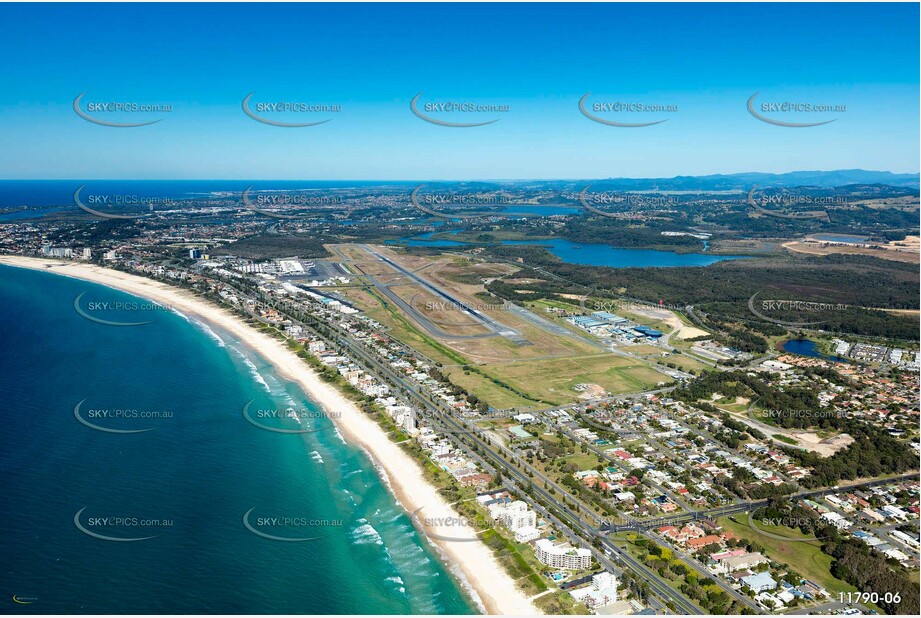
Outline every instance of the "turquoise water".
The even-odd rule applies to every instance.
[[[298,388],[278,378],[266,362],[236,344],[224,333],[210,331],[170,311],[98,310],[93,303],[142,301],[105,287],[43,273],[0,266],[0,296],[4,317],[1,324],[0,389],[4,395],[0,458],[3,488],[0,512],[4,525],[0,556],[6,613],[314,613],[319,614],[476,613],[477,607],[411,524],[362,451],[345,443],[327,418]],[[314,433],[284,434],[257,428],[243,419],[242,408],[252,399],[251,418],[260,410],[295,408],[304,420],[263,420],[274,428],[312,428]],[[75,312],[74,299],[83,292],[79,305],[85,313],[111,321],[152,321],[141,326],[119,327],[92,322]],[[258,531],[287,538],[318,538],[302,542],[275,541],[258,536],[243,525],[243,515],[252,509],[249,522]],[[122,430],[153,429],[142,433],[121,434],[95,430],[76,420],[75,407],[80,401],[79,416],[97,427]],[[87,531],[113,538],[151,538],[140,541],[106,541],[80,531],[73,518]],[[138,411],[135,416],[101,417],[97,410]],[[30,605],[14,605],[10,595],[35,599]],[[277,525],[268,518],[294,518],[290,525]]]
[[[581,243],[559,238],[545,240],[506,240],[500,243],[504,245],[534,245],[545,246],[552,253],[567,263],[618,268],[635,267],[657,267],[706,266],[720,261],[742,259],[747,256],[733,256],[698,253],[679,253],[647,249],[617,248],[595,243]],[[426,247],[452,247],[465,246],[471,244],[458,241],[431,238],[436,232],[430,232],[399,240],[395,244]]]

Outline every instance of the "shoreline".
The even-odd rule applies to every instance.
[[[0,264],[52,273],[99,284],[162,304],[232,335],[243,345],[268,361],[280,375],[298,384],[305,393],[325,410],[348,442],[362,449],[368,456],[381,480],[408,514],[423,508],[428,521],[454,521],[459,515],[424,477],[418,463],[392,442],[376,422],[367,416],[333,386],[321,380],[312,368],[279,341],[254,329],[229,311],[199,298],[189,291],[143,277],[90,264],[64,260],[0,255]],[[540,613],[500,565],[490,549],[482,542],[450,542],[436,537],[456,535],[456,527],[424,524],[420,518],[414,518],[414,523],[429,543],[435,546],[451,571],[459,570],[462,575],[461,587],[471,587],[488,614],[524,615]]]

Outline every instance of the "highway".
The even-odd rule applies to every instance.
[[[327,325],[337,334],[336,343],[345,348],[382,379],[415,402],[436,423],[436,428],[455,435],[457,443],[472,458],[489,471],[500,471],[507,480],[507,484],[536,510],[551,521],[576,545],[592,541],[598,543],[605,551],[590,547],[596,560],[604,567],[615,572],[622,570],[617,564],[626,566],[644,580],[658,597],[671,603],[679,612],[700,615],[703,611],[683,595],[662,581],[659,575],[618,546],[606,535],[627,530],[647,534],[651,528],[704,517],[714,517],[751,510],[767,504],[767,500],[742,503],[645,521],[634,521],[626,525],[610,526],[594,515],[593,509],[583,503],[504,446],[495,446],[485,440],[481,432],[471,430],[463,421],[456,418],[419,385],[404,378],[382,362],[359,341],[336,325]],[[570,501],[581,511],[595,518],[600,527],[591,526],[567,505],[561,503],[548,489]],[[714,579],[734,598],[750,607],[758,607],[719,578]],[[692,557],[679,552],[688,565],[702,575],[711,576]],[[839,491],[833,488],[793,494],[792,498],[822,495]],[[871,486],[915,477],[911,474],[897,479],[888,479],[857,484],[852,486]],[[661,604],[651,598],[653,608],[662,610]],[[503,457],[503,452],[518,464],[512,464]],[[531,482],[536,477],[538,484]]]
[[[423,408],[435,414],[437,419],[463,442],[473,441],[484,454],[492,455],[491,467],[502,471],[513,480],[513,486],[530,488],[525,491],[518,491],[532,507],[553,520],[555,524],[580,540],[598,538],[603,529],[591,527],[542,487],[535,485],[527,475],[502,459],[493,446],[485,441],[480,432],[474,432],[424,396],[419,386],[405,380],[363,348],[361,343],[349,337],[341,342],[375,368],[379,374],[388,376],[391,383],[409,393]],[[606,551],[645,579],[656,594],[669,601],[682,612],[689,614],[701,614],[702,610],[662,581],[659,576],[604,535],[599,540]],[[705,511],[696,511],[673,517],[608,528],[607,533],[630,530],[646,534],[651,527],[671,524],[660,522],[686,521],[703,517],[716,517],[750,510],[767,504],[767,500],[725,506]],[[701,576],[710,577],[732,598],[750,608],[760,612],[760,608],[756,603],[704,569],[692,556],[677,551],[687,564]],[[564,489],[519,458],[520,463],[534,475],[568,499],[579,504],[582,510],[596,518],[590,508],[566,493]],[[529,496],[528,492],[536,494],[553,508],[563,512],[569,520],[568,524],[562,521]],[[594,550],[595,559],[608,568],[615,566]],[[803,492],[801,496],[820,495],[836,491],[832,489],[812,492]],[[574,536],[569,524],[576,526],[580,534]],[[499,447],[513,458],[517,455],[504,447]],[[866,485],[878,484],[892,481],[875,481]]]
[[[682,523],[703,518],[716,518],[742,512],[746,512],[768,505],[768,499],[745,502],[708,509],[648,520],[636,520],[630,524],[610,527],[610,532],[631,531],[644,531],[654,528]],[[901,476],[839,485],[835,487],[803,491],[785,496],[786,499],[795,500],[806,498],[819,497],[861,487],[872,487],[897,482],[912,480],[917,480],[917,474],[907,474]]]
[[[379,374],[390,377],[388,381],[409,395],[424,409],[432,413],[457,436],[460,443],[475,444],[482,453],[487,454],[487,459],[491,458],[491,467],[501,470],[518,486],[528,488],[518,492],[530,504],[552,519],[562,529],[572,532],[570,525],[576,526],[581,534],[575,535],[582,543],[586,539],[599,539],[602,545],[621,562],[643,577],[654,591],[663,599],[669,600],[677,608],[685,614],[702,614],[702,610],[685,597],[662,582],[654,572],[617,546],[608,538],[599,536],[600,530],[586,524],[574,513],[546,490],[535,484],[522,472],[504,460],[481,436],[479,432],[472,432],[450,414],[446,413],[421,393],[421,389],[414,384],[406,381],[364,349],[355,339],[341,338],[340,343],[347,346],[358,356],[375,368]],[[569,523],[563,522],[531,497],[529,493],[535,494],[554,510],[561,512],[569,519]],[[596,559],[603,566],[620,570],[605,554],[591,547]],[[562,495],[569,495],[557,485],[555,490]],[[550,487],[555,487],[551,480],[546,479]]]

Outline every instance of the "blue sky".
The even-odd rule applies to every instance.
[[[0,177],[88,179],[473,179],[638,177],[852,168],[913,172],[919,171],[919,8],[917,4],[625,4],[177,5],[16,5],[0,4],[2,66]],[[108,121],[133,122],[163,118],[157,125],[116,129],[83,120],[72,111],[73,99],[84,91],[85,102],[117,101],[173,105],[172,113],[92,114]],[[289,101],[342,106],[339,113],[262,114],[284,122],[332,121],[315,127],[281,128],[256,122],[242,113],[241,100],[252,91],[256,102]],[[509,106],[504,113],[429,114],[453,122],[500,121],[483,127],[449,128],[422,121],[410,112],[409,101],[422,91],[420,102],[449,101]],[[759,91],[758,103],[790,101],[846,106],[846,112],[763,113],[786,122],[836,121],[819,127],[786,128],[759,121],[746,111],[746,100]],[[669,121],[643,128],[609,127],[583,117],[577,101],[590,91],[589,104],[614,101],[677,106],[677,112],[597,113],[601,117],[620,122]]]

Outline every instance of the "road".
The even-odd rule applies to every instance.
[[[638,520],[630,524],[611,527],[611,532],[629,531],[645,531],[652,528],[676,524],[703,518],[716,518],[742,512],[747,512],[767,505],[769,500],[765,499],[724,506],[650,520]],[[907,474],[902,476],[845,484],[830,488],[801,491],[784,497],[790,500],[796,500],[804,498],[820,497],[859,487],[872,487],[897,482],[912,480],[917,480],[917,474]]]
[[[669,601],[681,611],[687,614],[702,614],[702,610],[685,597],[662,582],[654,572],[618,547],[606,537],[599,537],[599,529],[590,526],[546,490],[535,484],[521,471],[504,460],[478,432],[473,432],[450,414],[443,411],[431,400],[424,395],[416,384],[407,381],[366,351],[362,345],[354,339],[342,338],[339,343],[347,346],[354,354],[371,365],[382,375],[390,377],[388,381],[411,397],[423,409],[431,413],[447,427],[449,432],[457,436],[461,445],[468,444],[464,451],[471,452],[469,447],[472,442],[490,463],[490,467],[501,469],[516,486],[528,489],[517,491],[531,506],[549,518],[562,530],[568,530],[573,536],[573,541],[582,544],[585,539],[596,539],[620,561],[642,577],[660,597]],[[620,571],[607,555],[591,547],[596,560],[602,565]],[[552,509],[565,515],[569,521],[564,522],[543,505],[552,505]],[[568,495],[565,491],[550,480],[543,477],[561,495]],[[532,493],[540,497],[544,504],[539,503],[531,497]],[[575,526],[580,534],[575,533],[570,526]]]
[[[458,445],[487,470],[502,472],[509,485],[538,512],[556,525],[576,546],[592,539],[603,547],[603,552],[592,546],[593,557],[603,566],[617,573],[621,570],[618,564],[624,564],[646,581],[656,595],[669,602],[680,611],[690,614],[702,614],[700,608],[661,580],[658,575],[619,547],[606,535],[614,532],[628,530],[647,533],[650,528],[703,517],[718,517],[722,515],[746,511],[767,504],[767,500],[736,504],[649,521],[634,522],[625,526],[609,526],[594,515],[593,510],[511,451],[502,446],[497,447],[486,441],[481,433],[471,430],[464,421],[459,420],[419,384],[409,381],[382,362],[358,340],[335,325],[327,326],[338,334],[335,342],[346,349],[382,379],[410,398],[437,423],[436,428],[455,435]],[[840,490],[833,488],[795,494],[791,497],[819,496]],[[898,479],[888,479],[856,484],[851,486],[871,486],[915,477],[910,474]],[[734,598],[751,606],[751,601],[730,587],[727,592]],[[594,527],[584,521],[578,511],[596,518],[601,527]],[[560,503],[551,490],[576,505],[576,513],[567,505]],[[710,576],[688,555],[689,566],[701,573]],[[532,482],[534,476],[549,489]],[[721,587],[726,591],[728,585],[716,578]],[[653,599],[652,605],[659,610],[663,607]],[[516,462],[515,466],[505,459],[503,453]]]

